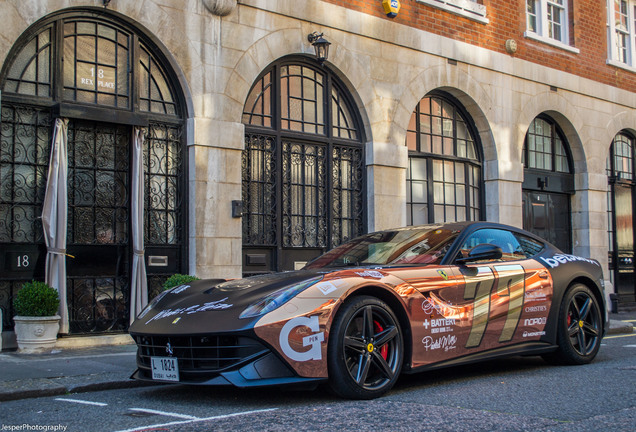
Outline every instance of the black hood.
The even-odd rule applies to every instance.
[[[246,330],[251,329],[259,317],[240,319],[240,315],[246,308],[269,294],[285,287],[294,285],[312,278],[323,275],[325,271],[312,271],[303,270],[299,271],[262,275],[222,282],[218,280],[199,280],[173,289],[158,296],[159,301],[153,300],[153,309],[143,311],[130,328],[130,333],[161,334],[202,334]]]

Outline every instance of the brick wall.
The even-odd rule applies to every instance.
[[[397,17],[390,19],[384,13],[381,0],[323,0],[323,1],[366,13],[398,23],[502,53],[506,53],[504,44],[507,39],[516,39],[518,49],[514,56],[518,58],[594,80],[598,82],[631,91],[636,91],[636,73],[605,64],[608,57],[607,50],[606,3],[600,0],[569,0],[569,23],[570,45],[579,49],[580,53],[574,53],[524,37],[525,27],[525,0],[482,0],[487,9],[488,25],[412,0],[401,0],[401,10]]]

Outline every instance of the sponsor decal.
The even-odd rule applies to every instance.
[[[531,306],[525,307],[524,311],[528,313],[537,312],[544,312],[548,310],[547,306],[543,305],[538,305],[540,306]]]
[[[429,327],[432,334],[447,333],[454,331],[453,327],[456,323],[455,319],[447,318],[442,318],[440,319],[431,319],[430,322],[427,318],[423,323],[423,325],[428,331]]]
[[[446,352],[452,350],[456,348],[457,337],[453,335],[446,335],[440,337],[436,339],[430,336],[427,336],[422,339],[422,342],[426,350],[429,351],[442,350]]]
[[[599,264],[597,261],[582,257],[572,255],[564,254],[557,254],[550,258],[544,257],[540,258],[551,268],[555,268],[562,264],[569,262],[580,261],[586,262],[594,264],[598,266]]]
[[[174,288],[169,292],[172,294],[179,294],[190,288],[190,285],[181,285]]]
[[[546,295],[544,292],[535,290],[536,291],[527,291],[525,295],[525,301],[528,302],[546,301],[547,300]]]
[[[362,277],[370,277],[380,279],[384,277],[383,274],[377,271],[370,270],[366,270],[362,272],[356,272],[356,274]]]
[[[324,340],[324,332],[319,332],[319,326],[318,315],[310,317],[297,317],[288,321],[281,330],[279,341],[281,348],[284,354],[291,359],[297,361],[302,362],[310,360],[322,360],[321,344]],[[302,326],[307,327],[314,333],[303,338],[303,346],[310,346],[310,350],[303,352],[299,352],[293,349],[289,343],[289,337],[292,330]]]
[[[327,295],[331,293],[332,292],[337,290],[337,287],[333,284],[329,282],[321,282],[318,286],[319,290],[325,295]]]
[[[545,335],[545,331],[529,332],[525,331],[523,332],[523,336],[524,338],[528,337],[532,337],[541,336]]]
[[[195,314],[195,313],[213,310],[222,310],[227,309],[233,306],[232,304],[222,303],[227,300],[227,297],[217,301],[205,303],[202,305],[195,305],[185,308],[178,308],[174,310],[168,309],[161,311],[145,323],[148,324],[153,321],[177,315],[190,314]],[[173,324],[175,323],[173,320]]]
[[[524,325],[527,326],[545,325],[547,321],[547,317],[542,317],[538,318],[528,318],[524,319]]]
[[[422,302],[422,308],[425,314],[430,315],[434,312],[436,312],[441,315],[443,315],[441,306],[433,303],[431,299],[427,298]]]
[[[440,276],[445,280],[448,280],[448,274],[443,270],[439,270],[437,271]]]

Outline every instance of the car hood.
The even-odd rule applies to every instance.
[[[285,287],[294,285],[312,278],[324,275],[325,271],[312,271],[303,270],[263,275],[227,281],[213,280],[199,280],[172,289],[159,295],[137,318],[130,328],[130,333],[159,334],[196,334],[233,332],[251,329],[260,316],[241,320],[240,315],[246,308],[269,294]]]

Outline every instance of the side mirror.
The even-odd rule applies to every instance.
[[[495,245],[491,244],[480,244],[471,249],[467,257],[460,257],[455,260],[457,264],[465,264],[471,262],[486,260],[493,260],[500,259],[503,253],[501,248]]]

